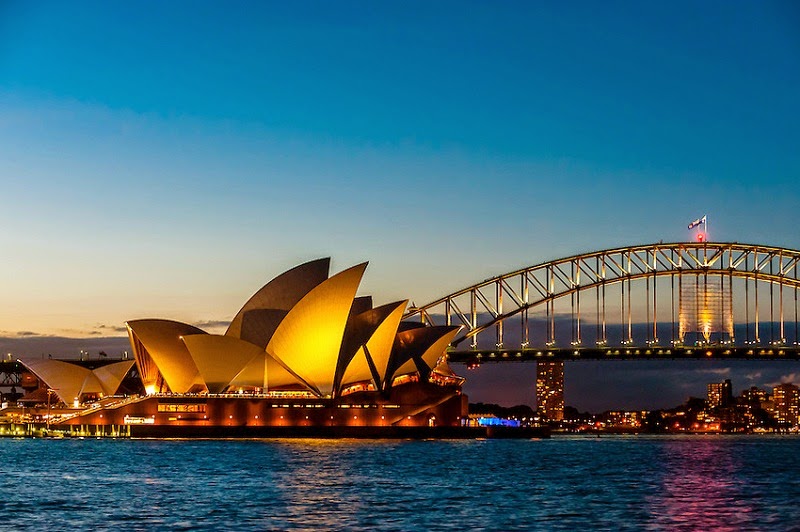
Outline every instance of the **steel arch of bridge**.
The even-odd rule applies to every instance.
[[[780,338],[774,345],[785,343],[784,288],[794,302],[793,320],[795,336],[793,351],[797,351],[798,302],[800,251],[776,247],[733,243],[685,242],[634,246],[591,252],[542,263],[488,279],[420,307],[411,307],[404,316],[405,320],[417,319],[429,325],[463,325],[462,329],[451,344],[451,351],[457,351],[458,346],[469,339],[473,351],[477,350],[477,335],[492,328],[496,331],[496,352],[506,349],[529,350],[529,311],[544,305],[547,319],[547,348],[553,348],[555,343],[555,299],[571,298],[573,348],[581,347],[581,294],[595,295],[598,334],[597,347],[608,345],[605,308],[605,288],[621,282],[621,305],[626,335],[621,344],[633,347],[631,299],[631,281],[644,280],[647,286],[647,347],[659,345],[657,330],[658,325],[656,277],[671,276],[673,337],[668,344],[673,347],[678,343],[674,335],[675,281],[679,286],[685,276],[718,276],[732,287],[734,278],[744,278],[745,290],[753,289],[755,301],[752,338],[750,332],[749,299],[745,306],[748,314],[746,345],[760,345],[758,288],[760,282],[769,284],[770,315],[774,312],[774,287],[778,288],[780,300],[779,308]],[[520,345],[512,347],[504,345],[503,322],[517,317],[521,321]],[[770,326],[775,320],[770,316]]]

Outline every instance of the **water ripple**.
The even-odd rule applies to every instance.
[[[618,530],[758,530],[794,528],[800,517],[800,438],[786,437],[684,437],[555,438],[541,441],[402,441],[260,440],[248,441],[0,440],[0,459],[4,465],[4,482],[0,484],[0,509],[7,528],[159,529],[198,530],[237,526],[256,529],[337,530],[360,528],[375,530],[459,530],[463,529],[514,530],[572,530],[579,528]]]

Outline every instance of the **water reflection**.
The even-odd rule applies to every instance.
[[[739,454],[741,450],[723,436],[688,438],[664,442],[663,446],[661,483],[656,493],[649,502],[654,525],[659,528],[678,529],[696,529],[739,530],[752,521],[753,508],[747,495],[747,485],[742,476],[742,464]]]
[[[4,482],[0,484],[0,510],[11,529],[35,529],[58,523],[61,527],[146,529],[161,528],[218,528],[297,529],[452,530],[473,529],[531,530],[618,529],[788,529],[800,520],[800,479],[800,438],[631,437],[627,438],[554,438],[548,441],[349,441],[335,440],[237,441],[110,441],[0,440],[0,460],[4,465]]]

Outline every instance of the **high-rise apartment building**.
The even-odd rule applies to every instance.
[[[537,408],[539,415],[543,416],[552,421],[563,421],[564,413],[564,361],[537,362],[536,394]]]
[[[732,385],[731,380],[727,379],[720,383],[711,383],[707,385],[707,404],[710,408],[717,407],[725,407],[730,406],[733,402]]]
[[[792,383],[784,383],[774,387],[773,392],[774,411],[776,420],[780,423],[794,426],[800,424],[800,388]]]

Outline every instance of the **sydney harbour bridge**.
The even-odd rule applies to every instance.
[[[592,359],[686,359],[711,357],[730,359],[799,359],[798,306],[800,251],[776,247],[735,243],[681,242],[624,247],[581,254],[538,264],[494,277],[421,306],[410,308],[404,318],[434,325],[458,325],[462,327],[448,349],[449,361],[475,365],[486,362]]]

